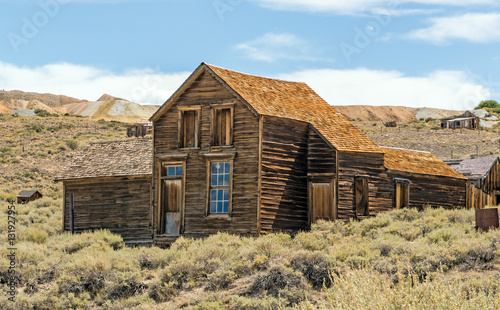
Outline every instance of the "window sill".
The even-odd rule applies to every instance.
[[[230,220],[232,219],[230,215],[228,214],[210,214],[206,216],[205,215],[205,219],[210,220]]]
[[[234,145],[225,145],[223,146],[210,146],[210,151],[221,151],[229,149],[234,149]]]
[[[182,148],[177,149],[180,151],[187,151],[198,150],[202,149],[199,147],[184,147]]]

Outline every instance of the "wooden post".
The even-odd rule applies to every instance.
[[[74,198],[73,193],[70,193],[69,195],[70,213],[70,231],[72,235],[74,232]]]

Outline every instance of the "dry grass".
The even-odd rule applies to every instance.
[[[0,243],[6,245],[7,216],[5,200],[25,188],[40,188],[46,197],[17,208],[18,287],[19,293],[15,303],[9,302],[5,294],[0,295],[0,303],[7,309],[347,309],[499,309],[500,230],[483,233],[474,230],[474,212],[465,210],[448,211],[441,209],[428,209],[421,212],[411,209],[398,210],[359,222],[317,222],[309,232],[302,232],[293,237],[278,233],[255,238],[242,237],[221,233],[202,240],[179,238],[170,249],[148,248],[126,248],[120,237],[104,231],[72,235],[61,232],[61,186],[51,181],[60,166],[67,163],[79,148],[91,141],[125,139],[125,130],[121,124],[110,122],[90,122],[84,119],[59,117],[25,119],[3,116],[0,121],[5,133],[0,140],[0,160],[4,160],[5,174],[0,175],[0,201],[5,207],[0,214]],[[0,249],[0,288],[5,291],[8,272],[7,247],[3,245]],[[73,140],[79,142],[74,150],[66,143]],[[32,128],[37,123],[45,128],[39,132]],[[61,126],[57,131],[46,129]]]

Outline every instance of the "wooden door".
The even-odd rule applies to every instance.
[[[355,180],[355,210],[356,216],[368,216],[369,214],[369,207],[368,180],[365,178],[359,178]]]
[[[319,219],[331,220],[335,219],[335,204],[333,182],[310,182],[310,222],[313,223]]]
[[[409,182],[397,182],[396,185],[396,192],[395,199],[396,209],[405,208],[409,207]]]
[[[162,204],[161,216],[160,233],[170,235],[179,235],[181,227],[181,213],[183,197],[182,196],[182,179],[163,179],[162,182],[162,195],[163,199]]]

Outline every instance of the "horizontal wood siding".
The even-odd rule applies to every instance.
[[[208,73],[204,72],[196,80],[179,98],[154,124],[154,148],[155,154],[163,153],[176,154],[189,154],[186,163],[184,234],[190,236],[206,235],[222,231],[246,234],[257,234],[258,171],[259,156],[258,152],[259,142],[258,125],[258,118],[249,110],[245,104],[235,99],[233,95]],[[234,159],[233,170],[232,215],[229,219],[225,219],[206,217],[207,181],[207,160],[203,154],[231,152],[237,153]],[[234,102],[234,116],[233,147],[210,147],[212,114],[211,105],[229,102]],[[178,108],[194,107],[201,106],[201,124],[200,147],[195,149],[188,149],[178,150]],[[156,226],[158,214],[158,163],[155,159],[153,173],[154,177],[153,208],[153,222]]]
[[[368,190],[369,208],[368,212],[370,216],[392,209],[394,197],[394,186],[393,182],[387,175],[383,166],[384,161],[383,154],[372,153],[338,152],[339,161],[338,184],[339,182],[338,195],[339,199],[338,208],[338,218],[341,219],[355,218],[355,181],[356,177],[365,177],[368,181]]]
[[[410,180],[409,189],[409,207],[421,208],[427,205],[434,207],[442,207],[447,209],[460,208],[464,208],[466,205],[466,180],[443,177],[439,177],[424,175],[419,175],[404,173],[391,172],[390,176],[394,178],[402,178]]]
[[[301,122],[273,117],[263,116],[261,190],[261,233],[267,233],[273,231],[306,229],[308,224],[307,203],[307,162],[308,140],[308,124]]]
[[[151,240],[152,234],[150,224],[150,200],[151,178],[133,180],[116,178],[115,180],[89,180],[65,182],[64,230],[69,231],[70,227],[69,216],[70,211],[69,204],[69,194],[74,194],[74,226],[75,232],[81,232],[89,230],[104,229],[108,229],[112,232],[121,235],[125,242],[132,242],[140,240]]]
[[[336,150],[329,146],[318,134],[310,125],[309,128],[308,151],[308,175],[325,174],[336,175]]]

